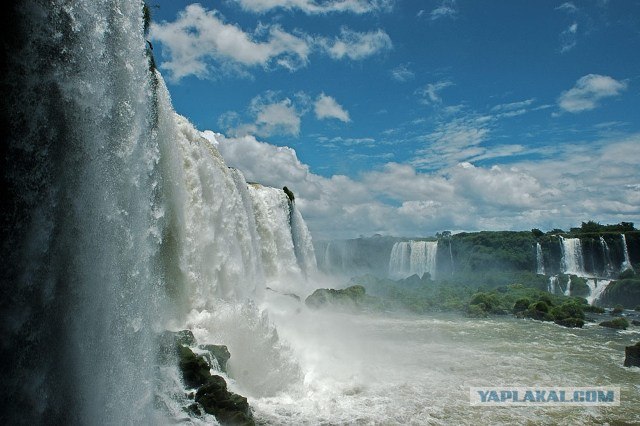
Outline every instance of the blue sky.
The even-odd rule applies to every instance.
[[[515,229],[566,227],[591,219],[603,222],[640,219],[640,112],[640,1],[552,1],[266,0],[186,1],[150,1],[154,22],[150,36],[158,65],[168,85],[176,111],[189,119],[216,144],[228,163],[241,169],[249,179],[293,188],[314,236],[322,238],[347,237],[376,232],[400,235],[426,235],[440,230]]]

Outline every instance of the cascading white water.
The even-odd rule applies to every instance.
[[[604,266],[604,271],[605,276],[611,276],[613,273],[613,265],[611,259],[609,246],[601,235],[599,238],[602,255]]]
[[[389,261],[389,276],[395,278],[404,278],[416,274],[420,276],[428,272],[433,280],[435,277],[436,271],[437,241],[410,241],[408,242],[399,242],[394,244]]]
[[[624,261],[622,265],[621,266],[621,270],[626,270],[633,269],[630,259],[625,234],[621,234],[622,246],[623,244]]]
[[[567,282],[566,287],[564,293],[565,296],[570,296],[571,294],[571,278],[569,277],[567,277]]]
[[[13,24],[20,27],[25,40],[12,54],[9,75],[3,75],[3,102],[12,102],[10,137],[3,141],[10,156],[9,185],[13,191],[10,202],[16,210],[15,232],[7,243],[15,254],[2,259],[10,263],[11,297],[3,300],[3,359],[16,375],[3,381],[2,400],[12,402],[4,405],[2,417],[6,424],[136,424],[155,423],[155,333],[166,305],[160,257],[164,212],[160,154],[162,142],[154,131],[153,88],[146,56],[141,3],[126,1],[50,1],[14,2],[9,9],[22,7]]]
[[[549,279],[547,291],[552,294],[555,294],[557,286],[558,278],[557,276],[550,276]]]
[[[536,244],[536,258],[537,268],[536,273],[539,274],[544,275],[545,273],[544,262],[541,244],[538,241]]]
[[[610,280],[596,279],[588,279],[586,282],[590,290],[590,295],[586,297],[587,302],[591,305],[595,304],[599,299],[604,291],[610,283]]]
[[[563,273],[581,276],[588,276],[585,271],[581,241],[577,238],[565,238],[560,236],[561,249],[562,255],[561,264]]]
[[[282,190],[255,184],[251,184],[248,189],[253,201],[253,206],[256,217],[258,233],[260,237],[262,257],[269,287],[277,287],[284,282],[303,282],[303,272],[298,263],[290,226],[290,206],[288,197]]]
[[[410,253],[409,242],[399,242],[394,244],[391,252],[389,264],[389,276],[393,278],[399,278],[404,276],[405,272],[409,270],[409,259]]]
[[[229,368],[255,370],[246,382],[269,383],[273,391],[279,386],[263,375],[276,374],[283,383],[299,376],[269,321],[249,299],[260,301],[268,280],[277,280],[293,270],[298,280],[289,284],[294,287],[304,279],[299,266],[312,273],[315,263],[310,236],[298,211],[291,211],[283,190],[249,188],[239,171],[228,168],[213,145],[185,119],[175,114],[162,77],[149,71],[141,3],[121,0],[34,1],[14,16],[27,38],[11,56],[11,73],[2,79],[12,106],[11,138],[6,139],[10,170],[2,171],[12,197],[2,201],[11,206],[15,229],[3,243],[3,256],[13,291],[2,300],[2,357],[15,373],[3,379],[2,400],[13,402],[1,416],[7,424],[166,424],[185,413],[170,406],[173,395],[184,395],[181,388],[169,389],[178,366],[171,371],[157,366],[158,334],[162,329],[192,327],[197,337],[229,344],[236,360]]]
[[[294,201],[290,205],[291,215],[290,226],[295,253],[299,264],[306,276],[314,274],[317,270],[317,263],[311,235],[305,222],[300,212],[297,208]]]

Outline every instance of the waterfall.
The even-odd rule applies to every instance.
[[[566,287],[564,293],[565,296],[570,296],[571,294],[571,277],[567,277],[567,282]]]
[[[449,238],[449,250],[451,269],[451,273],[453,276],[455,269],[454,264],[454,260],[452,252],[452,249],[451,238]]]
[[[621,236],[622,244],[623,246],[624,260],[621,266],[621,270],[626,270],[633,269],[630,259],[625,235],[624,232]]]
[[[410,241],[408,242],[398,242],[393,246],[389,262],[389,276],[396,278],[404,278],[416,274],[421,276],[429,272],[431,279],[435,279],[436,269],[437,245],[438,241]]]
[[[544,275],[545,273],[544,262],[542,250],[541,246],[539,242],[537,242],[536,245],[536,260],[537,266],[536,273],[539,274]]]
[[[399,242],[394,244],[391,252],[389,264],[389,276],[395,278],[405,277],[409,270],[409,265],[410,247],[409,242]]]
[[[594,305],[598,301],[605,290],[610,283],[610,280],[592,279],[588,279],[586,282],[590,290],[590,295],[586,297],[587,301],[590,305]]]
[[[549,293],[554,294],[556,293],[556,290],[558,281],[558,277],[556,276],[550,276],[549,279],[547,290]]]
[[[3,76],[3,107],[11,116],[3,179],[8,196],[3,200],[2,222],[11,224],[10,232],[3,227],[2,256],[7,265],[3,279],[2,314],[2,359],[12,370],[9,378],[3,368],[1,398],[11,403],[2,416],[7,424],[168,424],[173,412],[183,416],[182,409],[172,410],[170,399],[184,394],[181,388],[168,389],[166,378],[178,375],[157,367],[158,332],[171,327],[191,327],[198,338],[215,336],[230,347],[238,369],[246,368],[256,390],[263,391],[264,384],[287,380],[296,375],[266,318],[246,299],[260,302],[266,285],[291,279],[290,287],[300,283],[316,267],[310,236],[302,218],[281,189],[249,187],[240,172],[227,167],[215,147],[186,120],[175,113],[161,75],[151,73],[146,53],[141,3],[122,0],[33,1],[18,13],[13,5],[6,7],[14,25],[27,40],[12,40],[9,73]]]
[[[581,241],[577,238],[565,238],[560,236],[562,258],[561,260],[562,272],[566,274],[571,274],[581,276],[586,276],[583,257]]]
[[[613,265],[610,253],[610,249],[608,245],[601,235],[599,238],[602,255],[604,266],[604,272],[603,270],[605,276],[611,276],[613,273]]]

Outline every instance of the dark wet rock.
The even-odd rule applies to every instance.
[[[624,367],[631,367],[633,366],[640,367],[640,341],[633,346],[629,346],[625,348],[625,354]]]
[[[159,363],[164,364],[175,362],[175,355],[179,355],[178,347],[184,345],[189,346],[193,346],[196,341],[193,333],[189,330],[181,330],[176,332],[170,331],[164,331],[158,336],[159,350]]]
[[[604,321],[599,324],[601,326],[615,329],[619,329],[626,330],[626,329],[629,325],[629,323],[626,319],[622,318],[615,318],[615,319],[608,321]]]
[[[227,371],[226,367],[227,363],[231,356],[226,345],[217,345],[209,344],[207,345],[200,345],[199,348],[207,351],[216,361],[219,366],[221,371],[226,373]],[[210,360],[210,364],[213,365],[212,360]]]
[[[578,318],[566,318],[564,319],[556,320],[555,323],[562,326],[572,328],[582,328],[584,325],[585,320]]]
[[[228,391],[226,382],[222,377],[215,375],[209,378],[205,384],[198,389],[195,399],[202,407],[204,411],[215,416],[222,425],[255,425],[246,397]]]
[[[200,407],[197,403],[193,403],[187,407],[187,412],[196,416],[201,416],[202,414]]]
[[[182,373],[185,385],[190,388],[197,388],[196,393],[190,392],[187,397],[196,401],[185,407],[185,411],[194,416],[202,416],[202,411],[214,415],[221,425],[237,425],[246,426],[255,424],[246,398],[242,396],[228,391],[226,382],[221,376],[211,375],[210,370],[212,363],[208,362],[206,356],[195,354],[191,348],[178,344],[175,347],[178,353],[179,366]],[[206,350],[217,361],[221,368],[226,368],[226,363],[230,357],[227,347],[222,345],[203,345],[199,348]]]
[[[183,346],[178,347],[179,355],[179,367],[183,374],[183,379],[188,388],[195,388],[204,385],[211,376],[210,371],[210,366],[202,355],[196,355],[190,348]]]
[[[635,320],[635,319],[631,321],[631,324],[635,326],[640,326],[640,320]]]
[[[337,290],[335,289],[316,289],[305,301],[306,305],[313,308],[320,308],[329,305],[344,307],[353,307],[360,306],[365,300],[365,288],[360,285],[355,285],[344,289]]]

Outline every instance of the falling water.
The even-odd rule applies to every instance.
[[[611,259],[610,250],[607,243],[601,235],[599,238],[604,266],[604,276],[611,276],[613,273],[613,264]]]
[[[294,276],[289,287],[304,280],[302,271],[312,272],[315,262],[308,231],[296,209],[291,210],[283,190],[248,187],[239,171],[228,168],[213,145],[185,119],[175,114],[161,75],[150,72],[144,37],[142,3],[120,0],[32,1],[9,6],[13,26],[25,39],[11,38],[10,73],[3,75],[4,107],[10,103],[11,121],[5,151],[9,159],[3,172],[7,196],[3,201],[3,223],[11,223],[11,232],[3,231],[2,256],[7,265],[2,287],[13,289],[2,296],[2,357],[11,374],[3,367],[2,400],[12,402],[1,415],[6,424],[103,424],[164,424],[171,415],[171,394],[180,395],[182,389],[167,389],[157,366],[157,333],[166,328],[192,326],[198,336],[211,338],[225,311],[235,313],[232,330],[246,329],[253,348],[265,347],[255,364],[282,373],[283,380],[296,375],[270,326],[253,305],[236,305],[247,299],[261,300],[266,284]]]
[[[630,259],[625,234],[621,234],[621,238],[623,247],[624,257],[624,261],[621,266],[621,270],[626,270],[633,269]]]
[[[544,275],[545,273],[544,262],[542,250],[541,246],[539,242],[537,242],[536,245],[536,260],[537,266],[536,273]]]
[[[554,294],[556,293],[556,289],[558,281],[558,277],[556,276],[550,276],[549,279],[547,290],[549,293]]]
[[[592,305],[596,303],[600,298],[602,294],[605,290],[611,281],[610,280],[596,279],[588,279],[586,282],[590,290],[590,295],[586,297],[588,303]]]
[[[409,242],[399,242],[394,244],[391,252],[389,264],[389,275],[392,277],[404,277],[405,271],[409,271],[410,251],[410,246]]]
[[[436,262],[438,241],[410,241],[408,242],[399,242],[393,245],[389,263],[389,276],[396,278],[404,278],[416,274],[421,276],[428,272],[433,280],[436,273]]]
[[[562,267],[562,272],[566,274],[571,274],[581,276],[585,276],[587,275],[584,269],[584,264],[581,241],[577,238],[565,238],[560,236],[561,249],[562,255],[561,263]]]

